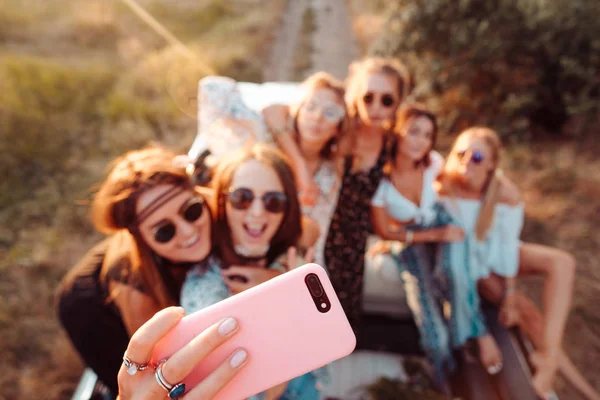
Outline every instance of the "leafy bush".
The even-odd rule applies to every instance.
[[[383,32],[371,49],[372,54],[399,57],[408,64],[416,79],[415,97],[420,100],[427,100],[444,119],[444,128],[454,132],[473,124],[484,124],[494,127],[502,134],[520,138],[545,132],[560,133],[567,121],[573,117],[586,122],[579,125],[578,135],[591,134],[593,123],[600,109],[600,3],[595,0],[495,0],[485,1],[463,0],[394,0]]]

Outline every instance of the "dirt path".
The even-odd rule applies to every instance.
[[[306,10],[312,8],[315,19],[315,27],[312,33],[312,51],[310,55],[310,67],[303,73],[305,77],[317,71],[326,71],[341,79],[346,77],[348,64],[359,56],[359,53],[352,30],[352,26],[348,9],[345,0],[289,0],[287,8],[280,28],[276,35],[269,63],[263,74],[264,81],[289,81],[294,79],[294,60],[302,29],[302,20]]]

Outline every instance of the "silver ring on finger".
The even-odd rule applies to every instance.
[[[125,366],[129,375],[134,375],[139,371],[143,371],[148,368],[148,363],[143,364],[139,364],[130,360],[125,354],[123,357],[123,363]]]
[[[166,381],[162,372],[162,365],[168,360],[164,359],[158,363],[156,368],[155,377],[157,382],[163,389],[167,391],[168,397],[172,399],[177,399],[181,397],[185,392],[186,387],[184,383],[180,383],[173,385]]]

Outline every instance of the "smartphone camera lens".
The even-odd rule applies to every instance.
[[[315,274],[311,274],[307,276],[306,281],[308,285],[308,287],[311,293],[314,297],[321,297],[324,293],[323,287],[321,285],[320,281],[316,275]]]
[[[315,306],[317,310],[321,313],[325,313],[329,312],[331,308],[331,304],[327,296],[319,278],[315,273],[311,273],[305,276],[305,283],[311,296]]]

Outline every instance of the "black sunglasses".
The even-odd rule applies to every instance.
[[[477,165],[481,164],[484,160],[485,159],[482,153],[478,151],[470,152],[472,151],[461,151],[457,153],[457,158],[458,156],[459,160],[463,161],[465,157],[469,152],[471,155],[470,161]]]
[[[381,104],[383,107],[387,108],[392,107],[395,103],[396,102],[394,96],[391,94],[382,94],[380,98]],[[371,92],[367,92],[363,97],[363,102],[367,105],[371,105],[375,100],[375,94]]]
[[[274,191],[270,192],[266,192],[261,198],[266,211],[273,213],[281,213],[287,211],[288,201],[287,196],[281,192]],[[242,210],[247,210],[252,204],[255,198],[254,192],[248,188],[239,188],[229,192],[227,195],[230,203],[235,209]]]
[[[187,222],[192,223],[198,220],[204,214],[204,198],[197,196],[192,198],[181,207],[180,214]],[[154,229],[154,239],[159,243],[166,243],[173,239],[176,234],[176,226],[171,220],[166,220]]]

